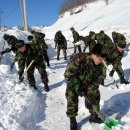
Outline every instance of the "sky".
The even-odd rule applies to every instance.
[[[59,9],[64,0],[26,0],[27,17],[27,21],[29,26],[44,25],[52,25],[58,18]],[[0,7],[3,13],[2,12],[1,19],[1,25],[4,26],[14,27],[15,26],[21,26],[23,25],[22,20],[21,10],[20,5],[20,0],[0,0]]]
[[[48,66],[46,69],[48,75],[50,91],[46,93],[43,89],[43,85],[40,78],[39,72],[35,70],[36,87],[38,88],[38,91],[30,87],[27,79],[27,75],[25,74],[23,83],[18,84],[18,66],[16,62],[11,72],[10,66],[14,57],[14,53],[10,53],[3,55],[0,64],[0,130],[69,130],[69,119],[66,115],[67,104],[65,96],[66,86],[65,79],[63,75],[65,71],[68,61],[64,60],[63,53],[61,50],[60,56],[60,60],[57,62],[57,50],[53,48],[55,48],[54,37],[54,31],[61,29],[67,40],[67,60],[73,53],[73,46],[72,42],[73,40],[72,35],[68,29],[72,24],[80,34],[84,36],[91,30],[98,32],[102,29],[111,37],[111,31],[118,31],[119,33],[123,33],[126,38],[127,44],[127,48],[124,53],[122,60],[122,67],[124,71],[126,80],[130,81],[130,62],[130,22],[129,23],[126,21],[130,21],[129,12],[130,12],[130,0],[111,0],[107,7],[102,1],[90,4],[80,13],[71,15],[67,12],[64,17],[59,19],[54,25],[44,28],[39,27],[39,31],[43,31],[46,35],[45,39],[48,46],[48,53],[50,60],[50,69]],[[107,76],[105,80],[104,86],[100,85],[99,89],[101,94],[100,103],[101,113],[108,119],[113,119],[120,123],[119,125],[112,128],[111,130],[130,130],[130,84],[120,84],[118,75],[115,72],[113,77],[115,81],[119,88],[117,88],[112,79],[109,75],[109,71],[107,71]],[[84,102],[84,97],[79,97],[79,105],[78,116],[76,117],[78,124],[78,130],[104,130],[104,124],[89,123],[89,119],[90,113],[85,107]],[[0,33],[0,52],[4,46],[4,49],[8,47],[4,41],[2,36],[6,33],[11,35],[15,35],[18,39],[22,39],[26,42],[29,32],[25,31],[18,30],[17,28],[14,28]],[[111,70],[112,66],[111,65],[107,67]],[[90,20],[86,20],[90,14]],[[105,23],[108,18],[109,22]]]

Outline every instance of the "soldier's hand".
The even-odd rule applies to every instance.
[[[19,79],[19,83],[23,82],[24,77],[23,77]]]

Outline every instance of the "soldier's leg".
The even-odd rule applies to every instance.
[[[72,89],[72,85],[68,83],[67,84],[66,94],[67,104],[67,112],[66,113],[67,115],[70,119],[70,130],[77,130],[77,123],[76,118],[78,111],[78,96],[76,92],[74,91],[76,90],[70,90]]]
[[[88,108],[90,113],[91,113],[89,121],[90,123],[93,122],[98,123],[102,123],[102,120],[101,120],[93,109],[92,106],[94,105],[96,107],[97,111],[100,111],[100,105],[99,107],[100,99],[100,93],[98,87],[99,86],[91,86],[89,87],[88,87],[87,91],[87,95],[85,97],[85,104],[86,108]]]
[[[39,62],[36,66],[36,67],[38,70],[41,76],[42,83],[44,84],[44,89],[45,91],[49,91],[48,81],[49,83],[48,76],[46,71],[46,67],[43,61],[39,61]]]
[[[79,52],[82,52],[81,47],[79,44],[77,47]]]
[[[23,79],[24,78],[21,79],[22,76],[24,72],[25,65],[25,61],[23,60],[19,60],[18,63],[18,68],[19,68],[18,72],[19,76],[19,80],[22,81]]]
[[[36,88],[35,83],[34,72],[35,68],[35,64],[32,64],[28,71],[27,72],[27,76],[30,86]],[[27,66],[29,65],[28,63]]]
[[[59,60],[60,52],[60,48],[61,47],[57,46],[57,60]]]
[[[44,52],[44,58],[47,63],[47,66],[50,66],[48,54],[47,56],[47,52]]]
[[[76,53],[76,46],[74,44],[74,53]]]
[[[64,60],[67,60],[67,54],[66,49],[63,49]]]

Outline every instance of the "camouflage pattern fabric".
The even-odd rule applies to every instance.
[[[91,37],[89,36],[85,36],[87,37],[84,37],[85,46],[83,51],[85,52],[86,48],[89,47],[89,53],[91,53],[93,47],[95,46],[96,42],[95,40],[91,39]]]
[[[118,51],[117,46],[116,44],[110,44],[112,45],[108,44],[110,45],[106,45],[108,49],[108,58],[107,56],[106,61],[107,65],[112,64],[113,65],[113,69],[116,71],[120,78],[124,77],[124,72],[122,68],[122,65],[121,60],[123,56],[124,52],[122,52],[122,53]]]
[[[112,36],[114,43],[118,44],[118,42],[122,41],[126,41],[126,39],[124,35],[120,33],[115,32],[111,34],[114,34]]]
[[[3,54],[6,53],[13,51],[15,54],[17,49],[15,45],[18,41],[18,40],[15,36],[11,35],[9,36],[8,37],[7,42],[11,48],[6,48],[3,52]]]
[[[74,41],[73,40],[74,46],[74,53],[78,52],[77,51],[77,48],[79,52],[82,52],[81,47],[80,45],[75,46],[77,45],[74,44],[80,40],[80,37],[77,31],[73,30],[72,33]]]
[[[27,72],[27,77],[29,81],[30,86],[34,86],[35,85],[34,72],[35,68],[37,68],[41,76],[42,82],[45,84],[49,83],[48,82],[48,78],[45,65],[44,62],[43,56],[40,52],[39,54],[39,50],[36,49],[35,46],[34,46],[30,44],[26,44],[27,51],[23,53],[21,52],[17,52],[19,53],[17,59],[19,62],[18,61],[19,67],[19,78],[21,78],[21,74],[22,75],[24,71],[25,65],[25,63],[27,67],[31,62],[33,59],[34,61],[34,62],[30,68]]]
[[[66,53],[67,47],[67,43],[66,39],[61,32],[62,31],[58,31],[55,35],[54,39],[55,43],[55,49],[57,46],[57,59],[59,59],[61,49],[62,51],[63,49],[63,54],[65,58],[67,55],[67,51]]]
[[[77,115],[78,111],[78,96],[82,96],[83,95],[89,99],[90,103],[85,102],[85,106],[89,109],[90,113],[92,113],[96,114],[91,107],[91,106],[92,105],[96,105],[97,110],[99,110],[100,93],[98,89],[101,82],[102,82],[103,76],[102,78],[103,70],[103,64],[97,65],[95,65],[90,55],[89,54],[81,53],[76,53],[71,56],[70,61],[69,61],[64,74],[66,80],[67,86],[66,92],[67,106],[67,112],[66,112],[68,117],[74,117]],[[89,104],[91,103],[91,105]]]
[[[36,32],[34,33],[35,39],[36,40],[32,43],[36,44],[36,48],[42,51],[39,53],[43,54],[44,58],[48,65],[49,63],[49,57],[47,51],[48,47],[44,39],[45,38],[45,34],[44,33]]]
[[[103,33],[100,33],[96,34],[96,38],[98,44],[99,43],[103,45],[105,44],[109,44],[113,43],[111,39],[107,34]]]

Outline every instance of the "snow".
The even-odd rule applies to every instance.
[[[117,31],[123,33],[127,39],[127,48],[125,52],[124,56],[122,60],[122,65],[126,78],[126,79],[130,81],[130,51],[129,53],[130,45],[130,12],[130,0],[110,0],[107,6],[104,1],[100,0],[100,1],[86,5],[86,8],[84,7],[82,12],[76,14],[70,15],[70,12],[66,12],[63,17],[58,19],[57,22],[50,26],[45,28],[39,27],[32,27],[45,33],[46,35],[46,41],[49,47],[48,54],[49,54],[51,67],[46,69],[48,74],[50,91],[46,93],[42,88],[44,86],[41,82],[40,76],[37,70],[35,70],[36,85],[39,91],[37,91],[29,87],[26,74],[23,83],[18,83],[18,76],[17,72],[18,68],[16,62],[12,71],[10,70],[10,66],[14,57],[14,53],[9,53],[2,56],[0,63],[0,130],[65,130],[69,130],[69,119],[66,115],[66,108],[67,104],[65,96],[66,85],[65,80],[63,75],[67,64],[67,61],[64,60],[62,52],[59,61],[56,60],[56,51],[54,48],[54,35],[57,30],[61,30],[66,37],[68,41],[68,48],[67,52],[69,57],[73,52],[72,35],[69,29],[72,25],[82,35],[87,36],[90,30],[98,32],[102,29],[111,37],[111,31]],[[105,116],[113,119],[117,121],[122,124],[114,128],[113,126],[113,130],[129,130],[130,128],[130,85],[120,84],[118,75],[115,72],[114,79],[120,88],[118,89],[109,76],[106,77],[105,84],[106,87],[102,86],[99,88],[101,95],[100,105],[101,109],[101,113]],[[79,96],[79,109],[77,119],[78,125],[78,129],[83,130],[104,130],[104,124],[91,124],[88,122],[90,114],[84,105],[84,98]],[[5,32],[1,32],[0,37],[0,51],[1,51],[8,46],[2,37],[5,33],[15,35],[19,39],[21,39],[27,42],[27,36],[31,33],[24,31],[20,31],[16,27]],[[111,69],[111,66],[108,68]]]

